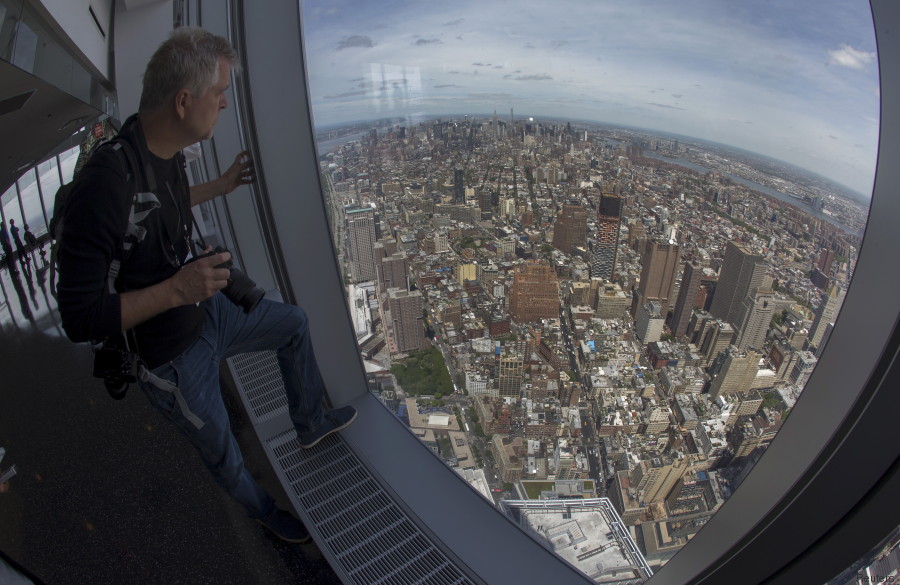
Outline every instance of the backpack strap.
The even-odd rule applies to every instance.
[[[156,181],[151,168],[140,163],[138,154],[127,140],[120,138],[112,140],[110,146],[123,162],[127,177],[132,187],[132,199],[127,221],[123,231],[123,245],[111,262],[107,276],[108,288],[110,293],[115,292],[115,283],[119,275],[122,266],[133,250],[135,245],[143,241],[146,235],[146,228],[138,224],[154,211],[160,207],[160,203],[154,192],[156,188]],[[140,191],[143,186],[148,191]]]

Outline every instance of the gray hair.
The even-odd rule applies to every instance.
[[[218,63],[220,58],[225,58],[235,67],[236,54],[227,39],[199,28],[183,27],[174,30],[168,39],[162,43],[150,59],[143,77],[143,88],[139,108],[141,112],[154,110],[172,99],[179,90],[186,89],[196,98],[202,95],[218,82]]]

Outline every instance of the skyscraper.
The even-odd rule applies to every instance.
[[[671,323],[671,328],[675,337],[678,338],[685,335],[700,286],[702,274],[702,268],[697,261],[685,262],[678,295],[674,308],[673,317]]]
[[[640,282],[637,291],[633,314],[637,314],[636,307],[641,306],[651,301],[657,301],[660,306],[659,314],[665,319],[670,304],[680,258],[681,247],[672,240],[667,241],[648,240],[645,245],[642,260],[642,268]]]
[[[372,208],[366,207],[346,210],[347,233],[351,276],[354,283],[373,281],[377,278],[375,259],[374,246],[376,240],[375,235],[374,212]]]
[[[382,292],[392,288],[398,288],[404,291],[408,289],[407,281],[408,271],[406,255],[402,253],[397,253],[385,257],[380,261],[378,273]]]
[[[407,291],[393,288],[388,290],[388,306],[390,314],[391,334],[395,351],[399,353],[404,353],[424,347],[425,343],[425,336],[423,318],[423,299],[420,291]]]
[[[575,248],[585,246],[587,233],[587,212],[579,201],[573,200],[565,202],[558,215],[554,227],[553,246],[568,254],[572,254]]]
[[[744,298],[755,289],[762,286],[766,270],[766,266],[762,256],[753,253],[749,247],[742,243],[728,242],[723,263],[710,310],[711,314],[732,324],[736,323],[740,314]]]
[[[598,223],[597,240],[594,247],[590,270],[591,276],[612,280],[615,272],[616,260],[623,204],[621,196],[610,193],[602,193],[597,218]]]
[[[720,395],[726,395],[750,391],[754,379],[758,373],[761,354],[753,350],[748,350],[745,354],[733,346],[727,350],[722,368],[712,381],[709,392],[710,399],[714,400]]]
[[[711,364],[718,354],[728,348],[731,344],[734,338],[734,329],[730,324],[717,319],[707,328],[702,340],[701,351],[705,357],[705,365]]]
[[[559,314],[559,299],[558,282],[556,274],[552,267],[545,263],[530,261],[517,269],[510,291],[509,308],[511,317],[518,323],[525,323],[547,318],[557,318]]]
[[[826,291],[822,305],[816,310],[816,316],[811,327],[809,339],[810,346],[818,348],[823,339],[827,325],[834,322],[843,302],[845,291],[840,285],[834,284]]]
[[[758,290],[744,298],[742,309],[737,322],[737,336],[734,344],[742,351],[752,347],[759,349],[763,346],[768,329],[774,313],[773,297],[770,291],[762,291]]]
[[[458,168],[454,170],[454,203],[459,204],[465,204],[465,170]]]
[[[498,356],[498,389],[500,397],[520,398],[521,385],[524,379],[524,360],[522,355],[514,352],[512,353],[505,353]]]

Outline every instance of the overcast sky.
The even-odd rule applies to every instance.
[[[312,99],[316,125],[407,115],[413,123],[433,115],[497,113],[507,119],[512,107],[517,117],[564,117],[661,130],[737,146],[810,169],[867,195],[871,191],[877,147],[879,96],[876,48],[868,3],[862,0],[634,0],[630,1],[438,0],[301,0]]]

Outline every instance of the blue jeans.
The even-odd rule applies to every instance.
[[[256,482],[244,467],[242,455],[232,432],[219,385],[219,366],[221,360],[240,353],[265,350],[275,350],[283,379],[291,418],[299,434],[315,430],[323,420],[322,401],[324,386],[314,355],[306,313],[298,307],[263,299],[249,316],[219,292],[206,302],[206,312],[200,337],[177,358],[152,370],[158,382],[144,381],[138,383],[153,405],[169,419],[187,436],[222,489],[244,505],[251,517],[260,518],[272,511],[275,502]]]

